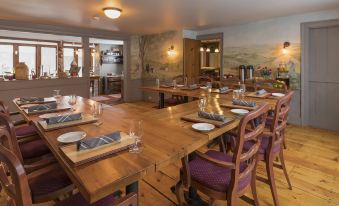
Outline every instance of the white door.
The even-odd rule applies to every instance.
[[[309,50],[309,68],[308,72],[309,79],[308,84],[308,88],[309,98],[308,104],[309,120],[308,122],[310,126],[332,130],[339,131],[339,27],[335,26],[330,27],[310,29]]]

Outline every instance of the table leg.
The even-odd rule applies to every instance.
[[[137,180],[136,182],[135,182],[131,184],[126,186],[126,194],[133,193],[131,192],[138,193],[138,187],[139,185]]]
[[[184,103],[188,103],[188,96],[184,96]]]
[[[165,107],[164,103],[165,104],[164,102],[165,100],[164,99],[164,95],[165,97],[164,93],[159,93],[159,104],[158,108],[161,109]]]

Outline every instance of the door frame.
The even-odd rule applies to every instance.
[[[307,103],[309,98],[309,90],[308,86],[309,76],[309,60],[310,60],[309,56],[309,52],[310,44],[309,46],[310,37],[310,33],[311,29],[322,28],[326,27],[339,26],[339,19],[335,19],[333,20],[326,20],[322,21],[310,22],[301,23],[301,125],[304,126],[308,126],[309,124],[309,113],[308,115],[309,108],[309,104]]]
[[[216,39],[220,39],[220,76],[221,80],[224,74],[223,69],[223,63],[224,65],[223,58],[223,54],[224,48],[223,43],[224,39],[223,37],[224,35],[221,31],[220,33],[216,33],[201,35],[199,35],[195,38],[198,40],[205,40]]]

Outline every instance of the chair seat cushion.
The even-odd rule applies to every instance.
[[[24,126],[16,127],[15,132],[16,130],[16,135],[19,136],[30,136],[37,135],[36,127],[33,125],[26,125]]]
[[[261,144],[259,150],[258,149],[259,154],[265,154],[266,150],[268,149],[269,141],[270,137],[267,135],[263,134],[261,135],[262,139]],[[247,150],[251,148],[254,143],[251,141],[246,141],[244,144],[244,149]],[[280,145],[275,145],[277,146],[273,147],[273,153],[276,153],[280,151]]]
[[[62,201],[57,203],[55,206],[93,206],[114,206],[116,202],[116,201],[113,197],[113,195],[110,195],[92,204],[88,203],[81,195],[82,194],[76,194]]]
[[[41,139],[37,139],[26,143],[20,144],[19,145],[20,149],[23,159],[28,159],[40,157],[46,154],[50,153],[50,151],[49,149],[44,143]]]
[[[230,184],[231,180],[231,169],[223,168],[197,157],[193,160],[189,162],[189,169],[191,174],[191,178],[195,181],[201,184],[210,189],[221,192],[226,192]],[[221,152],[210,150],[205,154],[215,159],[226,162],[232,162],[232,157]],[[250,184],[251,178],[251,174],[244,178],[239,181],[238,187],[238,191],[243,189]],[[241,172],[246,169],[246,165],[244,162],[240,167]]]
[[[72,185],[71,181],[65,173],[61,169],[59,170],[54,170],[53,172],[49,172],[48,175],[41,175],[33,179],[29,179],[29,185],[33,199],[38,196],[45,195],[50,193],[55,192],[68,186]]]

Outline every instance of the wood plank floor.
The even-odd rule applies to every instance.
[[[281,206],[288,205],[299,206],[303,205],[320,206],[339,206],[339,133],[319,129],[309,128],[304,128],[290,125],[287,130],[286,135],[287,148],[284,152],[289,175],[292,183],[293,189],[289,190],[281,169],[275,169],[275,174],[279,199]],[[174,194],[170,191],[170,187],[177,181],[179,173],[180,162],[176,162],[165,168],[160,172],[148,175],[140,184],[140,206],[159,206],[176,205],[176,199]],[[259,197],[260,205],[266,206],[273,205],[273,202],[269,186],[257,180],[257,190]],[[153,109],[154,104],[141,102],[137,103],[127,104],[132,107],[137,111],[145,112]],[[258,167],[258,175],[266,177],[264,164],[260,163]],[[5,197],[1,193],[0,200],[0,206],[5,205]],[[240,199],[238,203],[241,206],[250,205]],[[216,205],[225,205],[224,201],[218,201]],[[53,203],[47,203],[39,205],[43,206],[49,206]],[[206,197],[202,196],[206,201]]]

